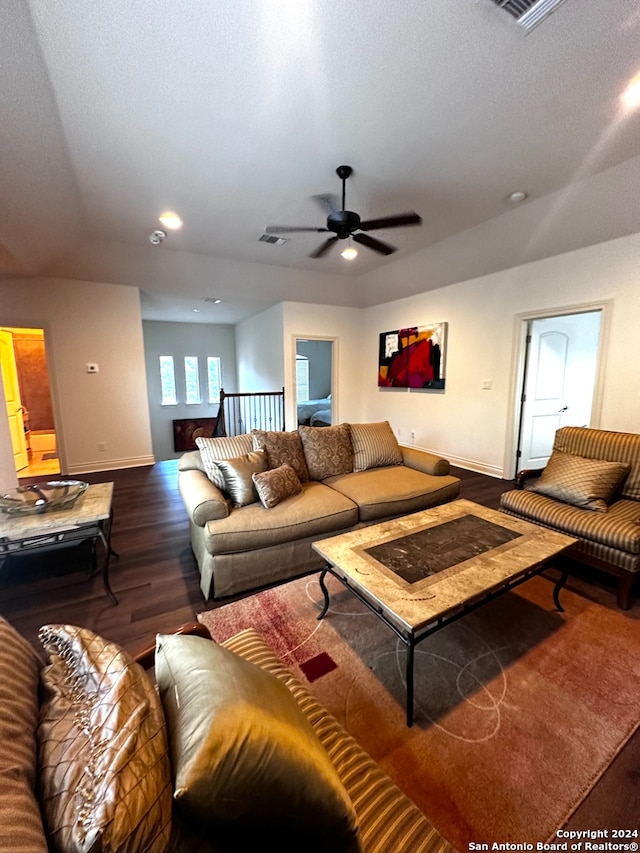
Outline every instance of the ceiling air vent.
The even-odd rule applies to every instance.
[[[280,237],[270,234],[263,233],[258,239],[259,241],[271,244],[278,245],[282,245],[287,242],[287,238]]]
[[[515,18],[520,25],[528,31],[532,29],[539,24],[542,20],[553,12],[553,11],[566,0],[492,0],[496,5],[506,11]]]

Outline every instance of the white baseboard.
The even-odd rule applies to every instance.
[[[97,460],[74,464],[67,467],[68,474],[73,474],[92,473],[127,468],[147,466],[155,464],[155,458],[152,454],[147,456],[132,457],[121,459]]]

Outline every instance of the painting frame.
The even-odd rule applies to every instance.
[[[445,390],[448,322],[441,322],[412,326],[380,333],[378,359],[378,388],[401,388],[413,390]]]
[[[175,419],[171,422],[173,426],[174,452],[182,452],[198,449],[194,439],[197,437],[211,437],[215,436],[218,419],[217,417],[203,418]]]

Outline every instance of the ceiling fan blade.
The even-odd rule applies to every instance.
[[[338,197],[332,194],[319,194],[312,197],[321,208],[325,214],[337,212],[340,209]]]
[[[375,251],[385,255],[389,255],[395,252],[396,248],[375,238],[368,236],[370,235],[357,233],[352,235],[352,239],[356,242],[366,246]]]
[[[301,227],[297,226],[269,225],[264,229],[266,234],[272,234],[296,232],[317,232],[319,233],[328,231],[328,229],[324,227],[306,226]]]
[[[317,248],[314,252],[310,253],[309,257],[314,258],[318,258],[324,255],[333,245],[339,238],[336,236],[329,238]]]
[[[364,221],[360,223],[360,229],[366,231],[378,229],[391,228],[412,225],[422,225],[422,219],[418,214],[411,212],[402,214]]]

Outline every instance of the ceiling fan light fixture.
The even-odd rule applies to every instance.
[[[160,215],[159,220],[165,227],[171,230],[176,230],[182,227],[183,223],[178,214],[172,211],[165,211]]]
[[[354,259],[358,256],[358,252],[356,248],[349,244],[341,253],[342,258],[349,261]]]

